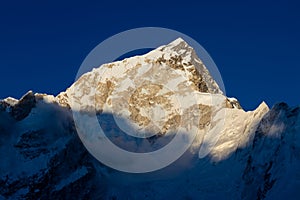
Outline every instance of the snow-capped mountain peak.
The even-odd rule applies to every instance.
[[[77,199],[230,199],[265,199],[287,198],[292,199],[300,195],[298,190],[300,177],[298,171],[300,164],[299,148],[300,140],[299,134],[300,128],[299,107],[291,108],[283,103],[275,105],[271,110],[264,101],[253,111],[244,111],[237,99],[225,96],[193,48],[182,39],[179,38],[169,44],[160,47],[142,56],[136,56],[115,62],[104,64],[84,74],[65,91],[56,96],[29,92],[19,100],[8,98],[0,101],[0,155],[2,159],[0,165],[0,199],[74,199],[74,193]],[[79,125],[73,113],[89,118],[95,115],[110,141],[124,149],[137,154],[155,151],[169,144],[179,128],[189,140],[194,134],[193,142],[180,158],[165,168],[148,174],[134,175],[115,171],[94,158],[91,149],[86,150],[78,129]],[[122,159],[123,164],[138,165],[138,161]],[[82,122],[91,131],[93,127],[87,121]],[[92,136],[92,143],[100,138]]]

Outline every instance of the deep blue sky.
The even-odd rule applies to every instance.
[[[239,99],[243,107],[247,109],[254,109],[264,99],[270,106],[277,102],[284,101],[291,105],[300,105],[299,85],[300,63],[300,5],[297,1],[209,1],[205,2],[197,1],[191,2],[186,0],[177,2],[149,1],[131,3],[127,1],[111,1],[104,3],[100,1],[83,1],[79,3],[75,1],[51,1],[47,3],[40,1],[7,1],[0,3],[0,98],[11,96],[19,98],[29,90],[42,93],[57,94],[69,86],[74,80],[77,71],[85,56],[97,45],[108,37],[128,29],[147,26],[155,26],[173,29],[188,35],[200,43],[209,53],[217,65],[223,78],[228,96],[234,96]]]

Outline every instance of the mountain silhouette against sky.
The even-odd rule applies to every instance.
[[[300,107],[290,107],[284,103],[278,103],[270,108],[264,101],[254,111],[245,111],[236,98],[226,96],[192,47],[179,37],[169,44],[157,48],[145,54],[102,65],[84,74],[68,88],[56,96],[37,93],[30,91],[19,100],[9,97],[0,101],[0,199],[223,199],[298,199],[300,185],[300,122],[299,115]],[[126,154],[114,154],[113,149],[103,148],[108,143],[118,146],[131,155],[142,154],[150,155],[149,160],[140,158],[129,160]],[[168,157],[158,155],[173,155],[182,150],[175,161],[167,164]],[[105,134],[98,134],[95,123],[99,124]],[[178,134],[182,137],[176,145],[171,146]],[[110,152],[105,159],[101,157],[104,151]],[[162,149],[170,147],[167,152]],[[160,167],[165,161],[166,165]]]

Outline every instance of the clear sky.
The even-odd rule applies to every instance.
[[[193,1],[138,1],[134,2],[124,1],[110,1],[106,2],[98,1],[44,1],[1,1],[0,9],[0,99],[9,96],[19,98],[30,89],[36,92],[47,93],[55,95],[64,90],[74,81],[76,73],[82,61],[89,52],[102,41],[115,34],[128,29],[147,26],[165,27],[176,30],[188,35],[197,41],[208,51],[220,70],[226,89],[227,95],[237,97],[245,109],[254,109],[263,99],[270,106],[277,102],[283,101],[294,106],[300,104],[300,95],[299,90],[300,58],[300,4],[296,1]]]

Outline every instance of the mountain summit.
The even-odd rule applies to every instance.
[[[186,199],[269,199],[296,198],[299,194],[300,175],[298,171],[300,166],[299,107],[291,108],[284,103],[276,104],[271,109],[263,102],[253,111],[244,111],[237,99],[225,96],[212,76],[193,48],[180,38],[141,56],[136,56],[115,62],[104,64],[84,74],[65,91],[56,96],[29,92],[19,100],[10,97],[0,101],[0,199]],[[170,157],[182,148],[184,154],[179,159],[157,171],[144,174],[129,174],[115,170],[98,161],[99,148],[110,142],[133,154],[152,154],[171,145],[179,133],[187,141],[191,141],[190,146],[168,148]],[[128,173],[140,166],[158,166],[163,163],[165,158],[157,160],[131,159],[113,154],[114,149],[110,149],[112,155],[106,155],[111,164],[115,158],[120,158],[118,166],[125,166]],[[109,141],[104,139],[104,135],[99,135],[95,129],[93,116],[101,127]]]

